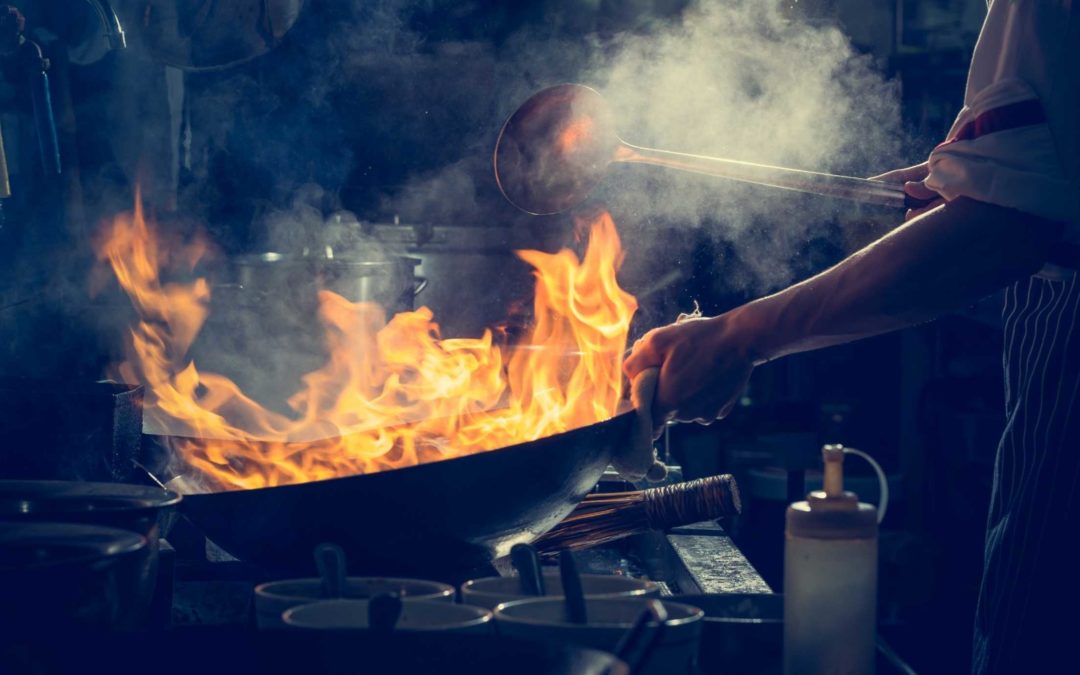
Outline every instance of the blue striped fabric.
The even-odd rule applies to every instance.
[[[1080,559],[1074,553],[1080,533],[1080,316],[1080,274],[1061,280],[1032,277],[1007,289],[1004,310],[1004,347],[1006,426],[997,454],[986,542],[984,573],[976,615],[973,672],[978,674],[1054,672],[1080,672],[1080,581],[1074,577],[1080,570]]]

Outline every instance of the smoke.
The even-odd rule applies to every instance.
[[[692,301],[685,291],[672,301],[672,289],[759,294],[810,273],[816,255],[807,242],[840,238],[833,223],[838,213],[858,214],[858,207],[843,202],[644,166],[615,165],[590,201],[574,212],[544,219],[521,214],[498,194],[490,164],[495,141],[504,119],[537,90],[566,81],[596,87],[612,106],[620,135],[632,144],[812,170],[868,175],[897,166],[904,147],[897,85],[884,78],[871,58],[855,51],[837,25],[809,21],[788,3],[774,0],[625,3],[545,1],[492,9],[486,3],[380,0],[311,6],[320,12],[260,68],[204,77],[192,88],[193,147],[229,148],[230,170],[206,169],[190,190],[210,203],[239,204],[247,182],[262,185],[244,249],[288,253],[332,251],[371,258],[401,253],[364,236],[361,221],[399,218],[405,223],[535,228],[538,222],[568,233],[574,217],[603,205],[610,209],[629,250],[621,281],[642,299],[642,326],[667,322]],[[218,292],[207,329],[203,366],[226,372],[251,391],[289,393],[302,372],[321,358],[317,322],[293,300],[278,312],[232,305]],[[491,289],[472,287],[469,272],[461,269],[458,279],[432,278],[432,284],[454,286],[454,297],[487,297]],[[433,307],[437,317],[463,311],[457,304]],[[714,278],[688,280],[705,268]]]
[[[703,240],[718,254],[723,285],[750,294],[768,291],[805,273],[792,263],[811,240],[835,238],[835,215],[859,213],[852,204],[649,167],[616,165],[581,211],[544,219],[521,214],[500,196],[492,176],[491,155],[501,122],[534,91],[563,82],[580,82],[600,90],[614,109],[620,135],[633,144],[813,170],[868,175],[898,166],[904,149],[896,84],[883,78],[871,58],[856,52],[836,25],[807,21],[795,4],[774,0],[611,2],[604,0],[537,0],[527,3],[452,2],[448,0],[355,0],[345,3],[311,3],[285,42],[259,59],[227,71],[185,74],[186,131],[181,142],[180,212],[202,221],[225,252],[322,250],[361,251],[367,256],[391,254],[363,236],[360,221],[400,219],[406,223],[487,226],[568,232],[575,216],[602,203],[610,209],[630,252],[621,279],[634,293],[664,292],[663,283],[684,283]],[[265,316],[249,329],[235,312],[221,334],[266,334]],[[477,297],[462,279],[432,279],[432,284],[453,286],[462,297]],[[216,292],[213,319],[226,320],[225,299]],[[301,352],[266,339],[267,349]],[[257,365],[268,360],[260,350],[249,359]],[[433,306],[438,315],[461,309]]]
[[[611,15],[571,3],[575,11],[544,2],[531,18],[503,36],[433,46],[406,19],[416,2],[384,2],[368,5],[354,30],[342,31],[334,45],[344,81],[370,73],[372,62],[391,63],[393,87],[382,88],[384,111],[373,116],[398,115],[394,128],[372,123],[381,133],[398,134],[399,144],[410,149],[410,138],[443,138],[445,142],[414,149],[442,162],[407,174],[380,195],[378,210],[411,221],[467,224],[520,223],[523,218],[497,195],[491,173],[491,151],[501,123],[521,102],[538,89],[571,80],[599,89],[615,111],[620,135],[632,144],[812,170],[868,176],[900,165],[904,148],[897,83],[886,80],[871,57],[857,53],[838,26],[807,21],[788,3],[775,0],[731,0],[723,2],[691,2],[684,9],[642,10],[642,2],[626,6],[614,32]],[[833,236],[826,225],[839,213],[860,214],[853,204],[647,167],[615,165],[594,197],[609,206],[622,231],[632,234],[632,259],[671,248],[670,236],[649,236],[667,227],[683,233],[678,244],[690,245],[692,231],[705,231],[714,240],[730,243],[741,267],[726,283],[756,293],[791,281],[797,273],[788,262],[812,239]],[[439,158],[450,147],[457,153]]]

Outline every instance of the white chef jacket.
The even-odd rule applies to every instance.
[[[989,0],[988,13],[972,58],[965,95],[965,103],[947,137],[930,155],[927,185],[948,200],[962,196],[1023,211],[1065,224],[1064,240],[1080,243],[1080,24],[1070,0]]]

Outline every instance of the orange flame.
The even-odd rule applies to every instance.
[[[557,141],[557,148],[564,155],[573,152],[579,148],[585,140],[589,138],[594,132],[595,121],[590,117],[580,117],[563,128],[559,133]]]
[[[567,249],[555,254],[520,250],[519,256],[535,268],[534,324],[523,345],[508,350],[497,346],[490,331],[477,338],[442,339],[429,308],[400,313],[386,322],[384,309],[372,303],[353,303],[329,291],[320,291],[320,314],[330,357],[323,367],[304,376],[302,388],[288,400],[295,414],[288,416],[266,410],[225,376],[200,372],[185,356],[208,314],[210,294],[206,280],[164,283],[160,271],[180,259],[192,265],[206,248],[198,243],[168,254],[138,208],[114,219],[98,246],[99,258],[108,262],[141,318],[131,327],[128,357],[118,370],[123,380],[144,383],[147,393],[146,415],[155,425],[170,430],[174,454],[215,490],[255,488],[381,471],[486,451],[535,439],[611,418],[622,396],[621,361],[636,300],[617,285],[616,272],[622,261],[621,245],[610,216],[604,213],[591,223],[589,243],[583,260]]]

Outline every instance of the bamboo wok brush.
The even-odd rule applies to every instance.
[[[542,554],[552,554],[561,550],[582,550],[650,530],[658,530],[736,515],[741,512],[741,502],[737,485],[731,475],[724,474],[667,486],[627,492],[589,494],[561,523],[533,543]]]

